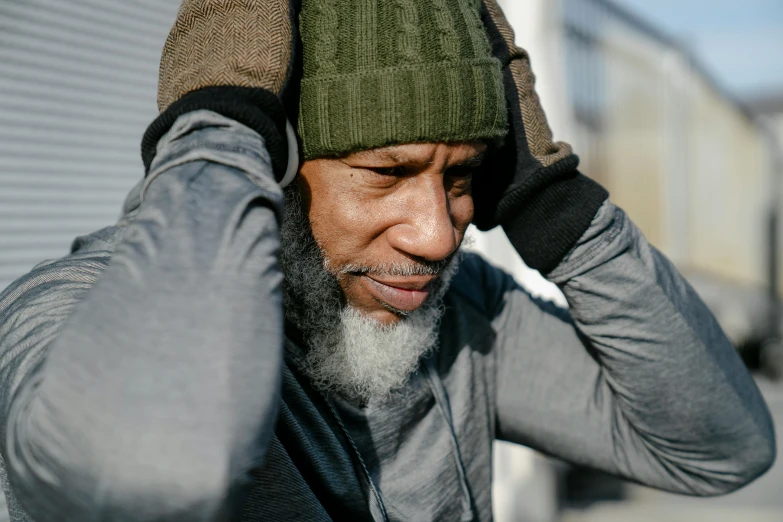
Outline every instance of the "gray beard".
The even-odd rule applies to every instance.
[[[317,389],[325,392],[334,391],[346,397],[368,401],[387,396],[394,390],[402,387],[417,368],[421,359],[437,345],[440,320],[444,310],[443,298],[458,267],[458,254],[443,262],[423,264],[412,261],[403,265],[367,267],[334,267],[316,243],[297,188],[289,186],[285,191],[285,214],[281,229],[281,267],[284,275],[283,292],[286,317],[303,333],[307,347],[303,369]],[[394,325],[384,325],[345,304],[339,281],[341,274],[349,273],[400,274],[439,274],[429,296],[420,308],[408,314],[391,309],[402,319]]]

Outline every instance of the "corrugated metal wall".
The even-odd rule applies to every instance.
[[[0,289],[44,259],[65,256],[73,238],[115,222],[126,193],[143,174],[138,145],[145,128],[157,114],[155,99],[160,50],[179,6],[179,0],[1,0],[0,5]]]

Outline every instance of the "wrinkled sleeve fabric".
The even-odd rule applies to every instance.
[[[263,140],[256,132],[212,112],[201,111],[182,116],[162,141],[143,190],[141,205],[123,230],[110,233],[121,238],[116,244],[42,265],[7,289],[0,298],[0,407],[2,430],[2,451],[16,509],[22,509],[38,522],[210,521],[231,519],[250,470],[262,457],[273,430],[280,396],[283,333],[281,275],[277,264],[279,219],[282,208],[282,190],[276,185]]]
[[[593,467],[650,486],[678,493],[708,496],[730,492],[750,482],[770,467],[775,457],[775,442],[771,417],[756,385],[709,310],[668,259],[650,245],[622,210],[606,201],[580,242],[549,278],[560,286],[570,306],[568,311],[531,297],[507,277],[495,324],[498,332],[497,425],[499,438],[520,443],[577,464]]]

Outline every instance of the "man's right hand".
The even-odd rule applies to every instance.
[[[156,154],[158,141],[168,131],[179,116],[196,110],[207,109],[240,122],[261,134],[271,158],[277,180],[290,179],[298,166],[295,135],[287,119],[295,123],[298,101],[297,48],[299,41],[297,20],[301,2],[297,0],[184,0],[164,48],[160,66],[158,103],[161,114],[149,127],[142,141],[142,154],[147,172]]]

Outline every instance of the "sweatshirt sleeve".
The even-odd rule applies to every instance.
[[[747,370],[708,309],[667,258],[651,246],[622,210],[606,202],[577,246],[549,278],[560,286],[569,303],[569,312],[534,299],[509,280],[502,311],[498,317],[499,343],[497,418],[499,438],[526,445],[571,462],[600,469],[646,485],[678,493],[707,496],[728,493],[752,481],[771,467],[776,451],[772,421],[766,405]]]
[[[38,522],[213,521],[231,519],[250,468],[260,460],[273,431],[280,394],[283,331],[281,287],[282,277],[277,264],[279,219],[283,193],[275,182],[263,139],[254,131],[206,110],[182,116],[161,143],[145,185],[141,205],[113,254],[75,254],[37,270],[11,286],[0,299],[0,406],[3,454],[12,490],[24,509]]]

